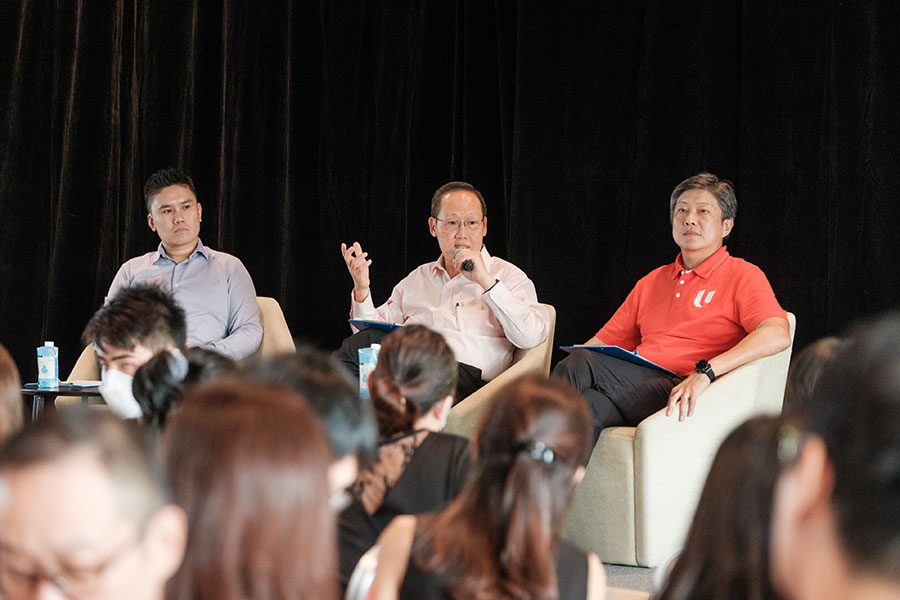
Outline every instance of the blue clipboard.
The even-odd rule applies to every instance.
[[[568,352],[575,349],[584,349],[608,355],[637,365],[656,369],[676,377],[676,373],[661,366],[641,356],[636,352],[629,351],[618,346],[611,345],[607,346],[599,345],[577,345],[573,346],[560,346],[560,349]]]
[[[388,333],[399,327],[402,327],[402,325],[383,322],[357,319],[349,319],[348,322],[353,326],[360,330],[370,328],[382,331]]]

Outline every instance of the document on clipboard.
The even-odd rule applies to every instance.
[[[351,325],[359,330],[367,329],[370,328],[382,331],[388,333],[399,327],[402,327],[402,325],[384,322],[358,319],[348,319],[348,321]]]
[[[674,376],[677,374],[639,355],[636,351],[632,352],[618,346],[610,345],[575,345],[573,346],[560,346],[560,349],[569,352],[575,349],[583,349],[601,353],[641,366],[653,368]]]

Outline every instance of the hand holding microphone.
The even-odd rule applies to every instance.
[[[473,271],[474,267],[474,263],[471,259],[463,260],[461,267],[462,270],[469,272]],[[458,248],[454,250],[453,257],[455,261],[459,253],[463,249]]]

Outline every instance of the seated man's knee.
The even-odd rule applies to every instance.
[[[589,361],[589,350],[574,350],[554,367],[553,371],[553,375],[564,379],[574,384],[583,375],[590,372]]]

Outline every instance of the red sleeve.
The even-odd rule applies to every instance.
[[[765,275],[756,265],[750,265],[750,267],[742,277],[739,286],[739,293],[735,300],[738,318],[742,326],[748,333],[754,331],[761,322],[766,319],[776,317],[787,319],[787,313],[779,304]]]
[[[636,349],[641,340],[641,336],[637,321],[639,298],[639,288],[643,280],[641,280],[629,294],[627,298],[605,325],[597,332],[596,337],[608,345],[616,345],[631,351]]]

